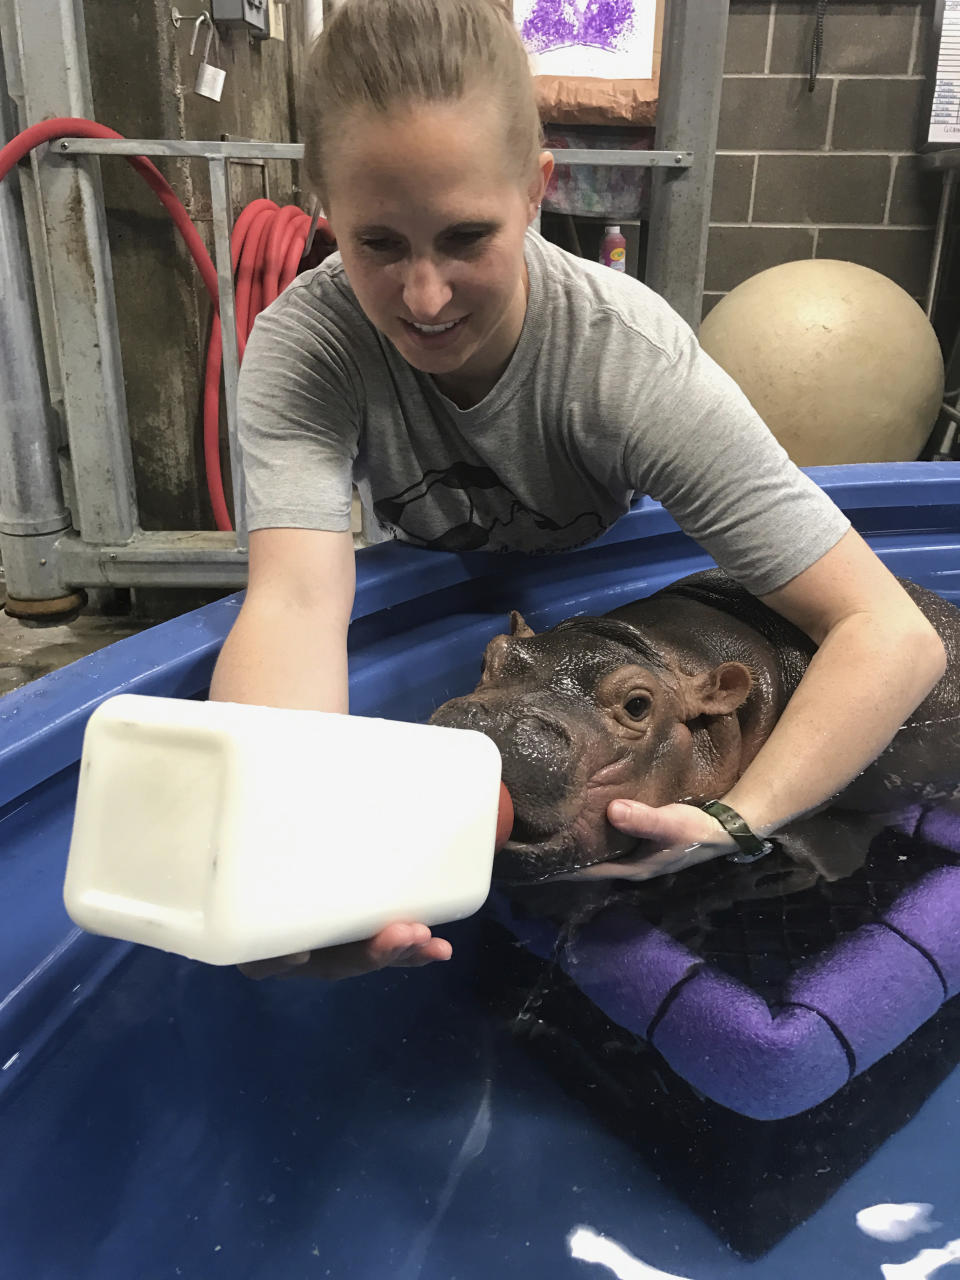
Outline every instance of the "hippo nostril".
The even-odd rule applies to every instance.
[[[568,734],[541,717],[525,716],[516,722],[507,742],[501,746],[501,751],[512,766],[521,772],[529,786],[536,777],[535,788],[540,793],[550,793],[559,798],[569,782],[569,775],[574,765],[574,754]]]
[[[535,721],[568,743],[573,743],[573,734],[563,718],[554,714],[534,701],[521,709],[521,719]]]
[[[516,722],[516,731],[531,740],[540,740],[545,744],[549,744],[552,750],[556,750],[558,745],[568,748],[572,746],[572,735],[564,724],[541,712],[524,713]]]

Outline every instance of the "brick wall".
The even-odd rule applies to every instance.
[[[925,293],[940,191],[939,179],[917,169],[916,151],[922,132],[921,116],[933,0],[881,3],[870,0],[833,0],[828,7],[820,75],[814,93],[808,93],[807,78],[815,21],[815,0],[732,0],[720,121],[704,307],[704,315],[724,294],[758,271],[791,260],[815,257],[849,259],[885,273],[919,299]]]

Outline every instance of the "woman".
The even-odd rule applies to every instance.
[[[541,136],[526,54],[499,0],[344,0],[313,51],[307,78],[306,170],[336,234],[339,253],[299,279],[258,319],[246,352],[239,392],[250,531],[250,583],[246,601],[219,659],[210,696],[220,699],[347,712],[346,638],[356,579],[349,523],[352,482],[378,535],[436,548],[557,552],[593,539],[625,512],[634,492],[650,493],[745,587],[812,637],[820,648],[773,734],[724,802],[758,838],[824,802],[876,757],[942,674],[945,659],[939,639],[895,581],[824,494],[794,467],[734,383],[701,351],[690,329],[641,283],[564,253],[529,230],[553,167]],[[614,801],[609,821],[646,843],[643,858],[591,868],[583,875],[645,878],[731,851],[733,819],[679,803],[658,809]],[[331,977],[450,957],[450,946],[421,925],[397,923],[369,942],[254,967],[255,976],[297,968]]]

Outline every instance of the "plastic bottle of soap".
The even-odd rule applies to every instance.
[[[626,272],[626,239],[621,233],[619,225],[607,225],[605,229],[604,236],[601,244],[600,263],[620,272]]]

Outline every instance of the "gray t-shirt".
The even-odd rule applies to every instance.
[[[431,376],[414,369],[364,316],[337,254],[299,278],[258,318],[245,353],[239,392],[240,435],[246,480],[249,528],[294,527],[339,531],[349,529],[352,486],[355,482],[374,535],[441,550],[557,552],[594,540],[626,511],[635,492],[652,495],[745,589],[760,595],[782,586],[835,545],[850,524],[824,493],[793,465],[732,379],[702,351],[691,330],[659,296],[632,278],[568,254],[530,231],[524,247],[531,288],[521,336],[506,371],[480,404],[462,410],[439,391]]]

